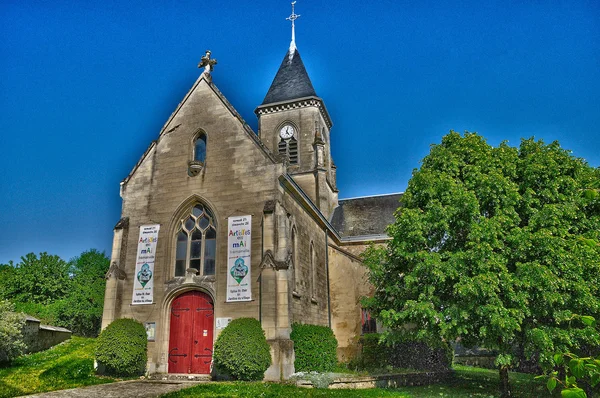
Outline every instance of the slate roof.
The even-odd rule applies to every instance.
[[[296,48],[290,60],[290,51],[287,52],[272,83],[261,105],[285,101],[312,96],[317,96],[303,63],[300,54]]]
[[[394,212],[400,205],[399,201],[402,197],[402,193],[390,194],[339,200],[339,206],[335,209],[331,219],[332,226],[337,230],[341,237],[351,237],[371,235],[385,235],[387,226],[395,221]]]

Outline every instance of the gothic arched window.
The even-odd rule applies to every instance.
[[[201,133],[197,136],[197,137],[195,141],[194,156],[194,160],[204,163],[205,162],[206,154],[206,143],[207,139],[205,134]]]
[[[200,204],[196,204],[181,220],[176,235],[176,243],[175,276],[185,276],[186,269],[191,268],[195,269],[200,275],[214,275],[215,271],[216,247],[216,228],[213,215],[207,208]]]

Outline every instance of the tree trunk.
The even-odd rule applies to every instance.
[[[513,396],[510,389],[509,378],[509,371],[508,367],[503,366],[499,368],[500,384],[500,394],[501,392],[500,398],[510,398]]]

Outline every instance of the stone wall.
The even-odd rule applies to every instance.
[[[294,283],[291,301],[291,321],[300,323],[327,326],[329,321],[328,307],[327,264],[327,250],[325,244],[325,232],[316,222],[291,196],[286,194],[283,198],[283,205],[289,213],[294,216],[293,222],[297,232],[297,264],[293,265],[298,268],[289,272],[296,272],[296,277],[290,279]],[[313,248],[314,276],[311,269],[311,242]]]
[[[397,388],[405,386],[418,386],[427,385],[444,382],[453,376],[452,371],[444,371],[440,372],[411,372],[400,374],[379,375],[369,376],[343,377],[335,378],[328,386],[329,389],[360,389],[383,388]],[[312,388],[313,382],[306,380],[300,380],[295,384],[299,387]]]
[[[27,315],[25,325],[22,330],[24,341],[27,347],[26,353],[32,353],[42,351],[71,338],[71,331],[64,328],[46,325],[42,325],[38,319],[28,316]]]
[[[358,257],[347,251],[345,247],[343,248],[329,244],[329,260],[331,265],[329,270],[331,303],[332,324],[331,326],[338,341],[338,361],[346,362],[355,357],[359,350],[358,341],[361,335],[361,298],[372,294],[373,287],[368,283],[367,270]],[[366,246],[352,246],[354,252],[360,253]]]

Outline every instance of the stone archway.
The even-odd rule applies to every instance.
[[[214,336],[214,304],[212,298],[206,293],[196,290],[186,292],[176,297],[171,304],[170,313],[170,330],[168,360],[168,373],[197,374],[209,374],[211,369],[212,355]]]

